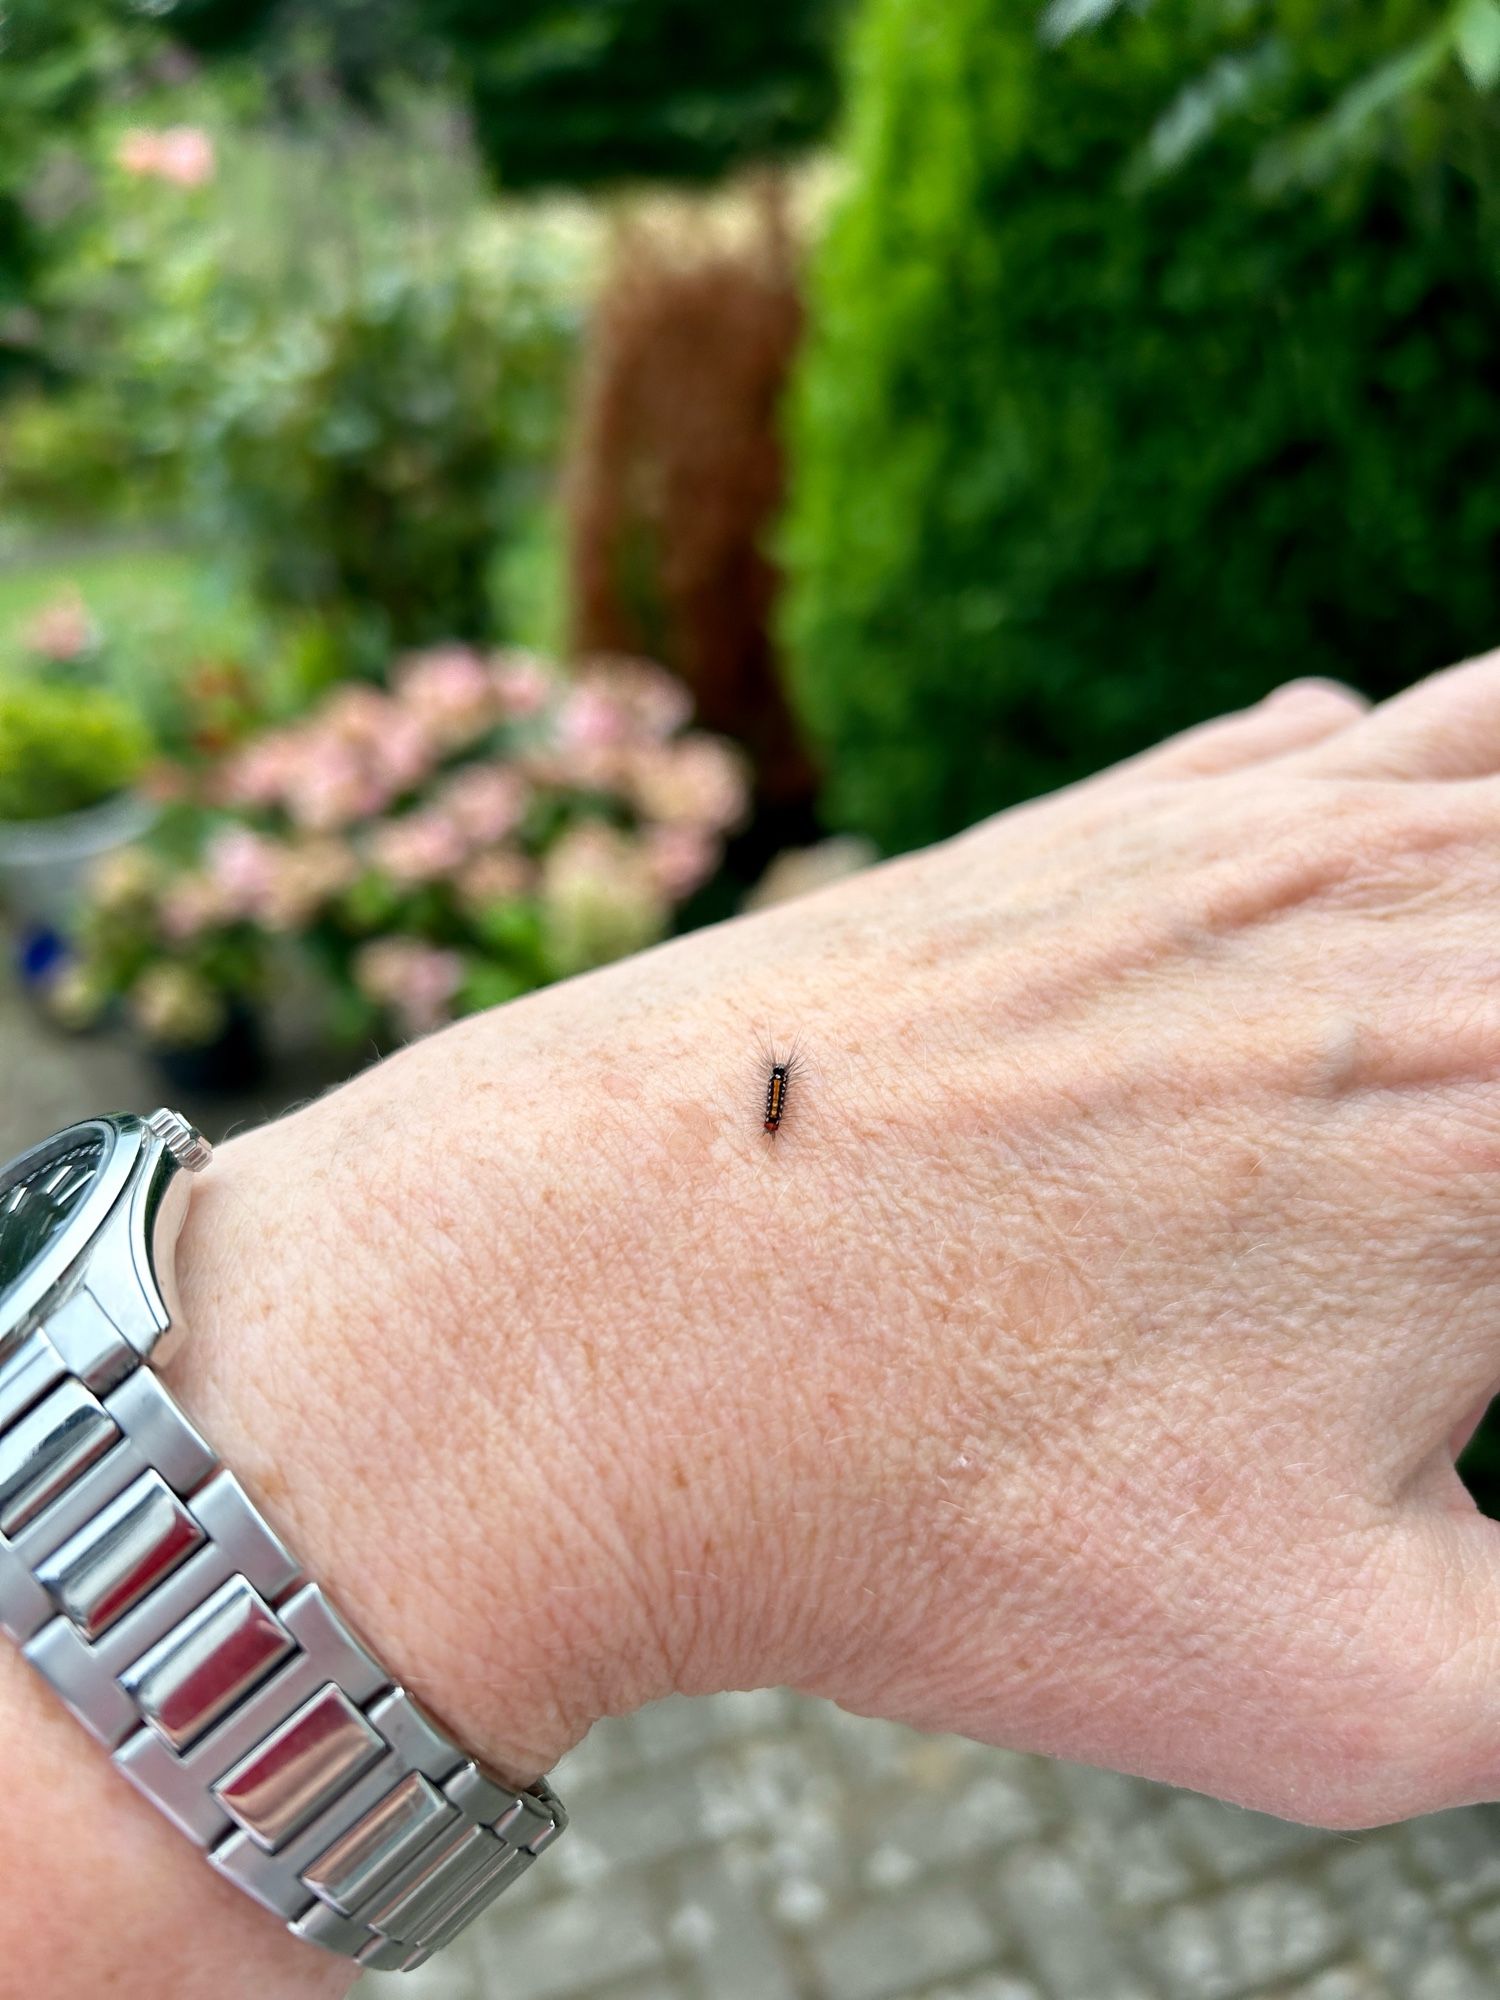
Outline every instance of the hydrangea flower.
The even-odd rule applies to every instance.
[[[197,982],[270,981],[273,953],[300,951],[355,1032],[422,1034],[461,1011],[621,955],[664,936],[681,904],[711,877],[748,800],[744,765],[728,744],[690,728],[687,690],[659,669],[637,660],[590,660],[568,675],[530,654],[454,644],[427,648],[397,662],[388,686],[339,685],[297,721],[270,729],[228,753],[199,784],[195,840],[117,857],[95,886],[95,929],[122,968],[116,979],[141,1025],[209,1019],[188,1003]],[[165,972],[136,996],[142,963]]]

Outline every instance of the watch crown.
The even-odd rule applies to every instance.
[[[145,1124],[164,1144],[178,1166],[191,1172],[200,1172],[209,1165],[213,1151],[206,1138],[180,1114],[165,1107],[155,1111],[144,1120]]]

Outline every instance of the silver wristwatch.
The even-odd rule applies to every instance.
[[[566,1815],[547,1785],[516,1791],[470,1758],[392,1679],[340,1617],[174,1401],[151,1366],[177,1331],[171,1261],[192,1174],[209,1164],[209,1144],[175,1112],[103,1117],[70,1127],[0,1169],[0,1624],[129,1780],[203,1851],[211,1865],[308,1940],[376,1969],[411,1969],[452,1938],[562,1830]]]

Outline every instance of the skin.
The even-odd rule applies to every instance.
[[[1500,945],[1500,658],[1438,677],[1372,713],[1341,689],[1305,683],[1080,787],[803,901],[687,939],[448,1030],[224,1152],[196,1192],[178,1261],[189,1340],[170,1379],[231,1465],[399,1676],[483,1757],[521,1778],[548,1767],[595,1719],[667,1693],[786,1682],[872,1714],[1132,1770],[1327,1826],[1357,1826],[1500,1794],[1500,1544],[1454,1475],[1453,1449],[1500,1382]],[[298,1995],[342,1992],[348,1976],[217,1883],[8,1656],[2,1657],[0,1994]],[[805,1060],[774,1145],[763,1131],[762,1039],[797,1037]]]

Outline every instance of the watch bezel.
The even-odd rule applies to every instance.
[[[100,1116],[64,1127],[0,1167],[0,1200],[19,1181],[38,1169],[49,1157],[91,1136],[100,1138],[106,1147],[92,1183],[79,1207],[66,1219],[57,1238],[0,1298],[0,1351],[34,1316],[44,1301],[64,1282],[95,1239],[126,1188],[148,1144],[160,1144],[141,1120],[132,1116]]]

